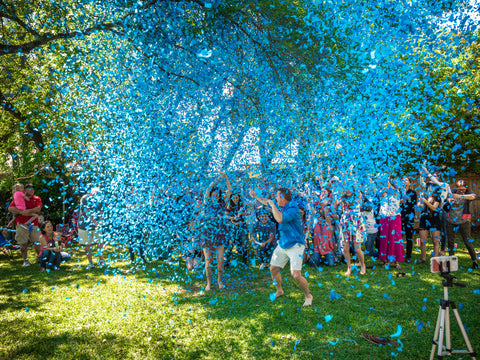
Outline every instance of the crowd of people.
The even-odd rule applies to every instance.
[[[283,267],[285,258],[279,263],[277,251],[302,248],[300,256],[295,252],[290,257],[292,276],[298,259],[313,266],[333,266],[346,263],[346,276],[357,266],[360,274],[366,274],[365,255],[369,256],[387,267],[401,268],[402,263],[411,263],[414,241],[414,233],[418,231],[421,258],[413,260],[419,265],[427,261],[426,245],[430,235],[433,246],[432,256],[455,255],[456,233],[460,234],[471,258],[473,268],[478,268],[477,256],[471,236],[471,216],[468,204],[477,197],[465,184],[464,180],[457,180],[453,189],[445,182],[440,181],[439,172],[431,174],[424,167],[419,186],[415,188],[410,178],[397,179],[392,177],[369,179],[369,187],[360,187],[345,176],[342,180],[336,175],[325,179],[318,177],[315,183],[301,187],[292,185],[288,189],[260,180],[254,190],[242,189],[242,183],[233,188],[226,174],[222,174],[217,181],[210,184],[203,197],[197,196],[195,205],[197,212],[192,218],[189,229],[191,243],[185,254],[190,268],[201,263],[200,258],[204,257],[207,277],[207,291],[212,287],[213,263],[216,259],[218,287],[223,288],[222,275],[225,267],[231,264],[232,249],[236,246],[239,263],[248,266],[249,246],[255,247],[255,259],[263,270],[269,262],[273,279],[276,280],[276,267]],[[298,209],[298,222],[301,227],[301,234],[286,226],[281,214],[285,215],[294,204]],[[225,193],[217,182],[223,178],[225,182]],[[282,243],[282,237],[292,240]]]
[[[147,247],[154,245],[168,254],[175,253],[183,255],[188,270],[200,270],[205,266],[206,292],[213,287],[212,279],[216,266],[217,285],[222,290],[224,269],[231,266],[249,267],[257,263],[261,269],[269,267],[279,297],[283,294],[280,271],[290,260],[291,274],[305,294],[305,305],[311,304],[311,298],[305,278],[301,274],[302,266],[307,263],[315,267],[346,265],[346,276],[357,270],[360,275],[366,274],[365,255],[370,257],[388,267],[401,268],[402,263],[414,261],[421,264],[427,261],[426,245],[430,235],[433,246],[433,256],[451,255],[455,254],[456,234],[460,234],[471,258],[473,268],[478,268],[477,256],[471,236],[471,219],[469,203],[477,197],[465,184],[464,180],[457,180],[453,189],[445,182],[441,182],[439,173],[430,173],[423,167],[419,184],[415,188],[411,179],[379,176],[357,184],[349,175],[318,177],[310,183],[290,183],[286,186],[267,180],[246,181],[240,177],[235,179],[233,187],[227,174],[223,173],[201,193],[200,189],[191,189],[180,196],[173,196],[167,192],[157,195],[160,206],[165,207],[168,221],[156,221],[170,238],[167,242],[155,243],[155,232],[146,225],[148,214],[135,202],[128,207],[128,227],[126,244],[132,263],[137,250],[143,263],[147,262]],[[51,221],[41,221],[42,200],[34,194],[34,186],[17,184],[14,189],[13,198],[8,209],[15,217],[16,241],[20,248],[24,266],[30,266],[27,254],[29,244],[33,244],[42,271],[59,269],[61,262],[70,260],[59,234],[55,232]],[[94,188],[81,198],[78,217],[78,241],[85,249],[89,269],[94,268],[92,247],[95,246],[100,267],[106,264],[102,254],[105,231],[102,227],[105,202],[98,199],[100,189]],[[418,230],[420,259],[412,259],[414,235]]]
[[[14,240],[19,245],[24,267],[30,267],[32,264],[28,258],[28,247],[32,244],[37,256],[36,262],[40,264],[40,272],[60,270],[61,263],[71,260],[71,255],[65,251],[67,241],[63,233],[55,231],[54,224],[49,220],[45,220],[41,212],[43,205],[41,198],[34,194],[35,190],[33,184],[16,184],[13,188],[13,198],[9,205],[8,210],[15,215],[3,231],[4,236],[14,233]],[[101,219],[99,211],[92,217],[85,212],[88,207],[86,199],[95,195],[97,189],[93,189],[90,193],[81,198],[80,213],[78,224],[76,224],[78,228],[79,244],[85,245],[86,255],[89,261],[89,269],[94,267],[90,245],[96,242],[99,250],[99,261],[101,265],[106,265],[101,254],[102,242],[96,239],[95,228]],[[14,224],[14,230],[9,233],[9,227]],[[97,210],[100,210],[99,205],[97,205]],[[86,230],[88,226],[88,233]]]

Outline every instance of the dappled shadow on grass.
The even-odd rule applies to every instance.
[[[398,269],[370,268],[365,276],[353,275],[347,280],[344,275],[345,265],[319,270],[308,266],[303,269],[311,274],[307,279],[315,299],[312,308],[303,308],[303,295],[289,273],[288,267],[283,271],[286,295],[274,301],[269,300],[274,290],[269,270],[244,269],[240,266],[227,269],[225,279],[227,287],[223,292],[216,289],[207,293],[201,291],[205,280],[196,278],[185,270],[183,261],[173,264],[157,261],[149,263],[144,270],[138,269],[132,274],[133,267],[123,262],[117,261],[107,268],[88,271],[74,263],[64,264],[62,271],[48,275],[39,273],[38,268],[23,268],[18,264],[0,267],[0,276],[12,275],[6,286],[6,293],[20,305],[2,304],[1,310],[21,310],[28,306],[33,310],[37,309],[34,322],[23,311],[23,321],[13,319],[14,328],[9,329],[12,318],[3,317],[0,326],[8,329],[8,334],[23,334],[17,343],[8,345],[16,357],[21,357],[22,351],[39,358],[44,354],[52,355],[46,343],[54,342],[56,353],[73,349],[72,353],[60,356],[64,358],[127,358],[131,357],[162,358],[268,358],[295,355],[300,358],[332,358],[330,352],[347,359],[358,358],[357,353],[376,359],[389,358],[395,349],[386,347],[379,349],[361,338],[361,332],[365,331],[380,336],[390,336],[400,323],[404,330],[400,340],[406,343],[404,354],[417,357],[429,348],[438,309],[437,299],[443,295],[440,276],[430,273],[428,264],[404,264],[401,270],[407,276],[400,278],[395,277]],[[91,314],[94,309],[114,320],[128,310],[102,307],[116,301],[119,296],[131,298],[122,305],[125,309],[139,302],[139,308],[147,309],[153,320],[148,322],[149,330],[157,324],[163,326],[163,332],[153,329],[152,344],[143,344],[143,336],[127,335],[105,324],[96,330],[95,323],[86,318],[86,327],[69,332],[52,331],[49,319],[42,315],[42,300],[31,296],[29,302],[22,302],[22,290],[29,284],[27,295],[44,287],[81,284],[80,290],[88,288],[87,305],[92,297],[103,303],[87,312],[77,305],[71,310]],[[468,299],[463,299],[465,289],[451,291],[453,298],[466,306],[461,316],[473,334],[471,341],[478,341],[479,324],[472,312],[478,304],[469,289]],[[29,324],[45,323],[45,327],[38,330],[45,335],[45,343],[32,337]],[[478,289],[480,279],[463,270],[456,273],[460,281],[474,283]],[[106,289],[112,296],[95,286],[96,281],[126,289],[124,293]],[[182,356],[175,355],[175,349],[186,337],[188,346],[182,346]],[[461,266],[469,265],[466,255],[460,252]],[[422,330],[417,329],[417,320],[425,323]],[[47,292],[48,299],[61,299]],[[339,298],[331,297],[331,290],[338,294]],[[85,345],[85,353],[75,350]],[[149,353],[145,349],[152,346],[156,348]],[[325,319],[328,315],[332,316],[331,322]],[[173,319],[175,327],[169,327]]]
[[[429,264],[402,264],[402,269],[382,268],[377,261],[375,269],[369,269],[363,277],[357,273],[347,278],[343,275],[347,267],[343,265],[332,268],[324,268],[322,272],[307,265],[303,270],[310,273],[308,280],[314,299],[313,307],[303,308],[303,294],[291,277],[288,270],[283,271],[285,296],[271,301],[270,295],[275,291],[268,271],[251,270],[238,272],[238,276],[243,280],[232,281],[224,292],[217,289],[194,298],[188,294],[181,294],[178,300],[179,304],[199,303],[203,305],[211,321],[226,322],[233,328],[241,330],[246,335],[242,342],[248,342],[255,346],[255,341],[263,342],[263,356],[267,356],[275,344],[290,344],[293,353],[296,341],[301,341],[304,350],[308,348],[307,344],[321,352],[342,349],[343,358],[356,358],[355,351],[372,358],[386,358],[397,354],[395,348],[385,347],[380,350],[360,337],[365,330],[382,337],[395,333],[400,324],[404,334],[399,338],[407,344],[403,349],[404,354],[414,357],[429,351],[438,309],[438,299],[443,297],[442,277],[431,273]],[[455,273],[459,281],[467,283],[467,290],[455,288],[450,291],[458,303],[463,302],[464,324],[470,329],[471,341],[480,343],[479,330],[478,303],[471,291],[480,287],[480,279],[467,270],[470,262],[466,253],[459,251],[460,265],[464,268]],[[225,341],[232,350],[232,354],[240,351],[245,345],[235,339]],[[315,357],[308,349],[304,358]],[[341,345],[341,341],[351,342],[351,346]],[[405,276],[397,277],[396,273],[405,273]],[[333,321],[325,320],[332,315]],[[336,344],[340,342],[337,348],[329,342]],[[461,337],[458,345],[462,346]],[[378,352],[378,357],[371,355]]]
[[[168,359],[174,357],[177,346],[175,340],[170,337],[157,334],[148,340],[148,344],[139,344],[137,339],[127,336],[89,329],[84,329],[72,331],[64,331],[60,328],[54,335],[49,329],[43,328],[30,329],[27,321],[11,321],[7,324],[0,322],[0,326],[9,326],[11,337],[2,339],[3,344],[8,348],[8,353],[0,347],[0,359],[15,359],[32,358],[36,359],[55,358],[86,359],[96,359],[100,358],[109,359],[146,358]],[[198,355],[198,351],[192,351],[192,358]],[[48,319],[45,319],[45,325],[49,324]]]

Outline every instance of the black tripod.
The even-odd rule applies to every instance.
[[[454,285],[461,287],[465,287],[465,285],[461,283],[454,283],[453,281],[456,277],[447,272],[443,272],[440,274],[445,280],[442,281],[444,289],[444,299],[441,300],[433,342],[430,360],[434,360],[435,349],[438,344],[438,349],[437,358],[441,359],[446,355],[450,355],[454,353],[459,353],[468,354],[475,360],[476,360],[476,355],[470,343],[462,322],[455,304],[454,302],[448,299],[448,288]],[[468,350],[452,350],[451,345],[449,308],[452,308],[466,344]],[[446,340],[446,346],[443,345],[444,335]]]

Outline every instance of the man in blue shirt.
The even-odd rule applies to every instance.
[[[276,298],[285,295],[281,284],[282,279],[280,271],[290,260],[291,275],[305,294],[305,299],[304,306],[310,306],[314,297],[310,294],[307,280],[302,275],[301,271],[305,246],[303,235],[300,212],[297,204],[292,199],[291,191],[285,188],[279,188],[276,194],[276,202],[279,207],[271,200],[257,196],[254,191],[250,191],[250,195],[256,199],[264,205],[270,206],[273,216],[279,225],[278,229],[280,234],[280,238],[278,244],[273,253],[270,265],[270,271],[276,287]]]

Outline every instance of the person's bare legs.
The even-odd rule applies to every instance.
[[[217,264],[217,280],[219,288],[219,289],[223,289],[224,287],[223,280],[224,260],[224,245],[222,245],[216,248]]]
[[[363,275],[366,273],[366,268],[365,264],[364,255],[361,249],[361,244],[359,243],[355,243],[355,247],[357,258],[360,264],[360,274]]]
[[[91,245],[89,244],[85,246],[86,255],[88,260],[89,264],[92,264],[93,262],[93,257],[91,247]]]
[[[420,246],[421,250],[421,258],[422,262],[425,262],[426,260],[426,245],[428,234],[428,230],[423,230],[423,229],[419,231],[420,238],[420,242],[421,242]]]
[[[308,306],[312,305],[313,297],[309,291],[308,283],[307,282],[306,278],[302,276],[301,270],[291,270],[291,273],[294,279],[297,283],[303,292],[305,296],[305,301],[303,305],[304,306]]]
[[[28,228],[30,224],[33,223],[34,220],[38,218],[38,216],[39,215],[35,214],[33,215],[32,215],[30,219],[23,225],[26,225]],[[41,225],[40,223],[39,225]]]
[[[350,246],[350,242],[348,241],[344,241],[343,244],[343,254],[344,256],[347,261],[347,270],[345,274],[347,276],[351,275],[351,265]]]
[[[211,275],[212,271],[211,267],[212,257],[213,254],[211,253],[210,249],[206,248],[203,248],[205,260],[205,265],[207,281],[207,284],[205,288],[205,291],[207,291],[211,290]]]
[[[33,246],[37,254],[37,257],[40,256],[41,246],[38,244],[34,244]]]
[[[99,261],[104,261],[103,254],[102,255],[103,244],[99,243],[97,246],[97,250],[99,257]]]
[[[274,284],[276,288],[276,298],[277,298],[284,295],[284,292],[281,284],[282,280],[281,274],[280,271],[280,267],[275,266],[271,265],[270,268],[271,275],[274,282]]]
[[[436,230],[435,231],[431,231],[431,234],[434,247],[434,256],[436,257],[440,255],[440,231]]]
[[[20,247],[21,256],[22,256],[24,263],[27,259],[28,253],[28,243],[24,244],[21,244]]]

